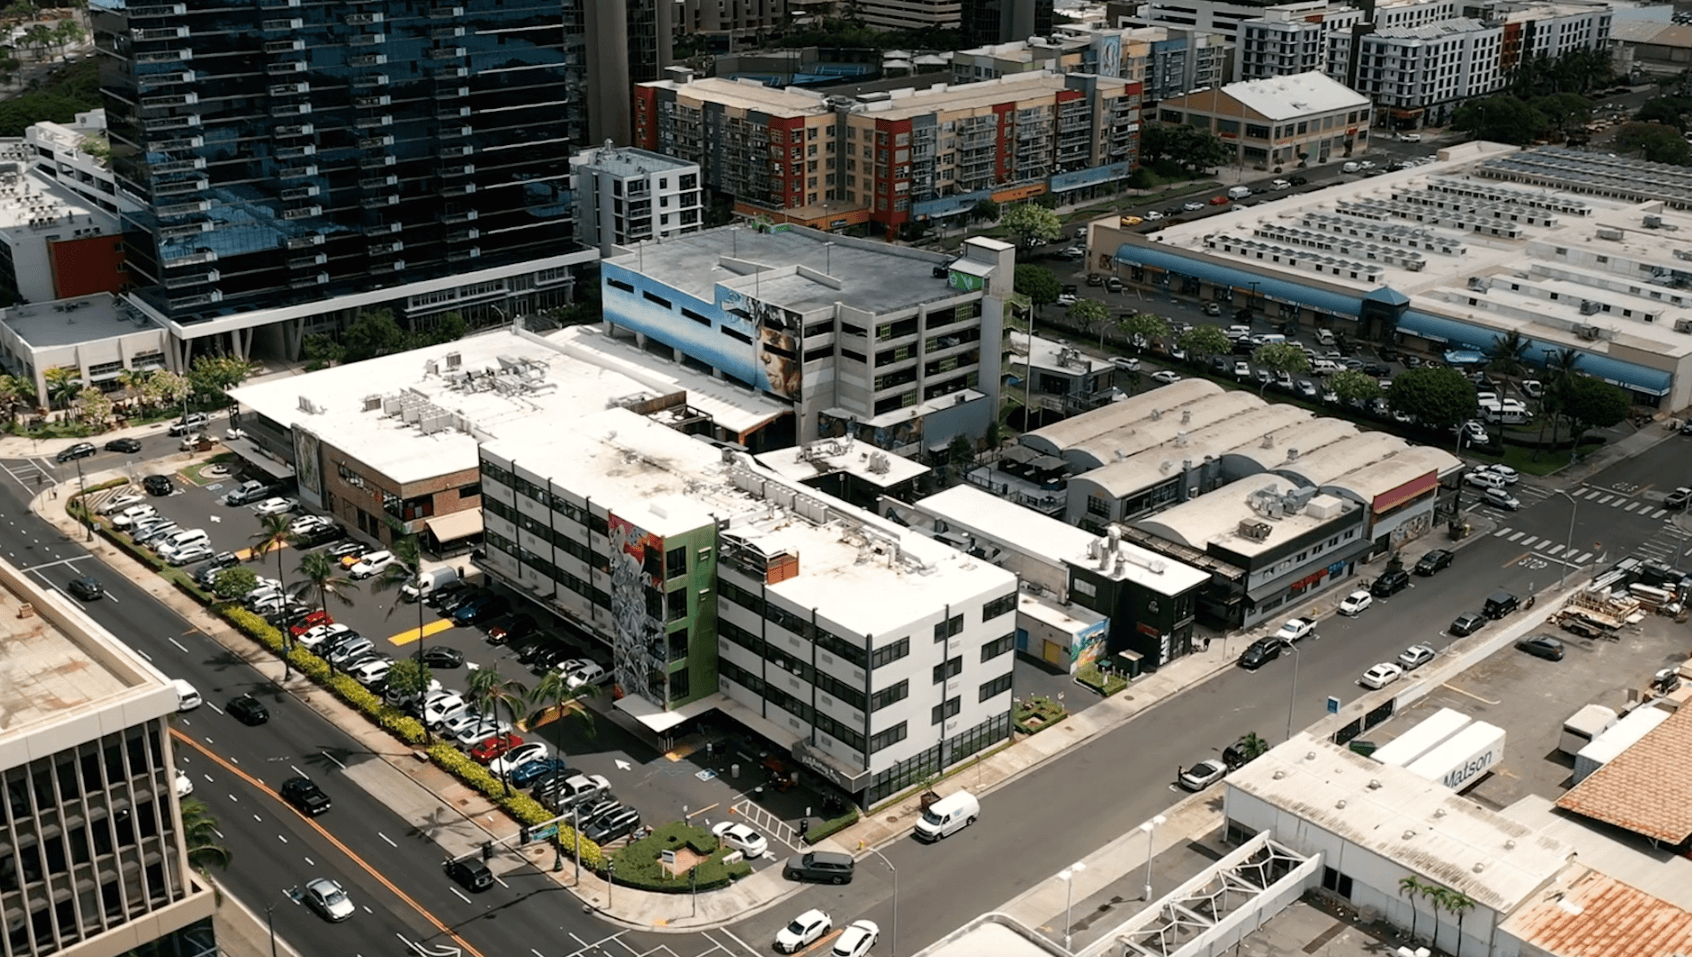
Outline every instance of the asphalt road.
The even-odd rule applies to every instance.
[[[235,860],[219,880],[257,911],[275,903],[279,929],[290,942],[313,953],[371,954],[397,945],[395,934],[428,941],[442,938],[422,908],[484,954],[571,953],[614,932],[582,912],[540,875],[520,867],[500,885],[467,901],[444,879],[436,846],[355,782],[361,762],[378,760],[308,709],[275,693],[245,663],[225,652],[128,581],[107,575],[109,598],[87,605],[90,615],[150,656],[166,673],[193,681],[209,703],[180,721],[181,730],[223,760],[179,743],[178,755],[194,777],[197,795],[214,807]],[[1498,514],[1503,529],[1461,549],[1454,567],[1382,602],[1356,619],[1325,619],[1316,637],[1256,672],[1228,671],[985,797],[981,822],[933,847],[902,839],[884,848],[902,889],[897,950],[909,953],[1039,882],[1175,801],[1175,770],[1210,755],[1247,730],[1277,742],[1285,735],[1290,705],[1294,728],[1321,718],[1329,694],[1347,701],[1364,692],[1354,682],[1365,668],[1420,640],[1445,648],[1444,627],[1456,610],[1477,606],[1494,587],[1522,593],[1551,584],[1563,566],[1513,533],[1560,542],[1567,536],[1570,502],[1541,491],[1521,512]],[[1673,516],[1657,517],[1664,485],[1679,484],[1685,451],[1677,439],[1610,469],[1577,490],[1576,540],[1592,539],[1612,561],[1641,544],[1662,540]],[[867,916],[891,935],[893,886],[886,867],[874,856],[861,860],[855,884],[816,888],[727,930],[686,936],[623,932],[609,953],[664,948],[672,954],[763,953],[777,928],[799,911],[817,905],[833,915],[837,926]],[[59,589],[95,561],[27,510],[35,466],[13,460],[0,464],[0,552]],[[329,926],[282,895],[283,890],[320,874],[341,879],[363,911],[344,924]],[[297,769],[320,781],[337,805],[314,823],[303,820],[252,781],[272,789]],[[270,724],[245,729],[217,710],[231,695],[260,691],[274,711]]]

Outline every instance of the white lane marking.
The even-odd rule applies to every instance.
[[[324,757],[336,765],[340,769],[345,770],[346,766],[342,763],[326,752],[320,752]]]
[[[725,935],[733,940],[743,948],[748,953],[761,956],[761,952],[754,948],[736,935],[731,931],[725,928],[719,930]]]
[[[279,834],[277,836],[280,841],[285,844],[288,844],[289,842],[285,835]]]
[[[463,900],[466,904],[470,904],[471,900],[464,894],[455,887],[449,886],[449,890],[456,896]]]
[[[184,653],[188,653],[188,649],[183,645],[174,637],[167,637],[167,641],[168,641]]]
[[[1589,560],[1592,556],[1591,552],[1584,553],[1574,560],[1576,564],[1583,564]]]
[[[1563,551],[1566,546],[1560,544],[1555,546],[1547,551],[1548,555],[1554,556]]]
[[[207,707],[221,715],[226,713],[215,704],[209,701],[205,703]]]
[[[1513,530],[1510,526],[1505,526],[1494,533],[1494,537],[1502,537],[1510,534]]]
[[[378,832],[378,836],[385,841],[390,844],[390,846],[397,848],[397,844],[391,839],[381,832]]]
[[[1508,539],[1511,543],[1516,541],[1526,534],[1524,531],[1517,531]]]
[[[94,557],[91,555],[84,555],[75,557],[46,562],[37,565],[22,569],[24,573],[35,572],[42,569],[63,565],[70,565],[78,561]]]

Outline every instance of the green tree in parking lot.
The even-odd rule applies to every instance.
[[[1290,376],[1307,374],[1311,367],[1309,357],[1300,347],[1287,343],[1274,343],[1260,347],[1253,353],[1252,360],[1253,364],[1277,373],[1284,373]],[[1266,390],[1268,382],[1264,382],[1260,388],[1260,395]]]
[[[1061,282],[1053,271],[1047,267],[1030,264],[1020,264],[1015,267],[1014,280],[1014,291],[1028,297],[1037,309],[1055,302],[1062,291]]]
[[[1626,393],[1612,384],[1590,376],[1580,375],[1571,378],[1562,388],[1563,414],[1574,426],[1574,445],[1576,449],[1589,428],[1609,428],[1626,419],[1630,406]]]
[[[230,404],[226,391],[237,386],[252,374],[254,365],[251,361],[225,355],[211,355],[195,358],[188,374],[189,384],[202,403],[220,406]]]
[[[316,592],[319,607],[326,612],[328,599],[332,596],[343,605],[350,607],[353,603],[348,593],[358,587],[356,582],[340,574],[340,566],[334,558],[322,551],[310,551],[303,554],[297,568],[301,580],[295,587],[297,596]]]
[[[1366,404],[1381,396],[1380,382],[1359,370],[1347,369],[1331,376],[1328,381],[1328,386],[1341,401],[1350,404]]]
[[[470,674],[467,683],[467,697],[483,713],[492,715],[497,722],[501,708],[506,711],[514,728],[519,726],[527,711],[529,689],[517,679],[507,680],[494,667],[484,667],[476,670]],[[509,786],[503,773],[501,777],[502,795]]]
[[[1170,335],[1170,329],[1167,319],[1152,313],[1139,312],[1122,316],[1116,321],[1116,329],[1133,344],[1136,337],[1143,339],[1147,348]]]
[[[1000,223],[1010,235],[1016,237],[1019,248],[1052,242],[1062,234],[1060,219],[1053,211],[1033,203],[1024,202],[1006,208],[1001,212]]]
[[[420,550],[416,535],[405,535],[395,539],[390,549],[395,558],[371,583],[372,593],[396,592],[396,599],[389,607],[385,615],[390,616],[400,605],[400,592],[406,585],[418,582],[421,565]],[[416,659],[421,662],[424,651],[424,604],[420,593],[416,602],[418,614],[418,635],[416,643]]]
[[[1203,364],[1214,356],[1229,353],[1232,348],[1232,342],[1220,327],[1212,324],[1203,324],[1190,329],[1179,337],[1177,341],[1178,346],[1186,351],[1195,363]]]
[[[1477,412],[1478,406],[1474,387],[1460,371],[1448,367],[1409,369],[1394,379],[1387,397],[1393,409],[1416,418],[1426,427],[1437,430],[1452,430]]]
[[[282,552],[292,539],[290,528],[292,516],[287,513],[261,515],[259,530],[249,537],[254,542],[252,553],[256,559],[275,551],[277,557],[278,579],[284,592],[288,590],[282,558]],[[285,627],[280,630],[283,639],[284,681],[291,676],[290,657],[292,647],[291,632]]]
[[[226,602],[237,601],[253,590],[257,585],[258,575],[252,569],[240,566],[236,566],[220,571],[213,580],[212,592],[218,599]]]
[[[415,699],[426,693],[433,678],[430,669],[417,658],[406,657],[396,661],[386,677],[386,687],[404,700]],[[432,729],[425,725],[426,744],[433,744]]]
[[[1099,331],[1101,349],[1103,348],[1106,332],[1109,326],[1109,309],[1101,302],[1090,299],[1079,299],[1066,309],[1066,319],[1081,329],[1086,329],[1096,325]]]
[[[581,699],[593,693],[593,686],[585,684],[573,689],[569,687],[564,675],[555,668],[549,670],[529,693],[529,703],[540,710],[528,716],[527,723],[530,728],[565,715],[575,716],[582,724],[584,731],[591,736],[595,733],[594,713],[582,703]]]

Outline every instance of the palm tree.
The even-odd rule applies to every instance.
[[[1407,897],[1410,902],[1411,910],[1411,926],[1410,931],[1412,942],[1416,941],[1416,898],[1426,893],[1430,888],[1414,876],[1407,876],[1399,880],[1400,896]]]
[[[119,374],[118,381],[123,390],[126,400],[133,401],[142,398],[145,385],[151,373],[147,370],[141,369],[126,369]]]
[[[549,671],[530,692],[529,702],[541,709],[528,717],[527,726],[532,728],[546,722],[568,714],[579,719],[590,736],[595,733],[594,714],[581,702],[582,698],[592,693],[592,686],[586,685],[573,689],[569,687],[562,673],[554,669]]]
[[[1462,932],[1464,917],[1467,911],[1475,907],[1476,903],[1473,899],[1462,893],[1454,890],[1447,890],[1442,903],[1445,908],[1457,916],[1457,938],[1455,950],[1460,954],[1462,946]]]
[[[1554,448],[1557,435],[1557,421],[1562,418],[1567,406],[1564,400],[1569,381],[1579,374],[1578,366],[1580,351],[1571,346],[1548,353],[1546,366],[1547,380],[1544,384],[1544,397],[1542,401],[1542,410],[1548,404],[1553,411],[1552,444]]]
[[[331,595],[344,605],[351,606],[353,602],[346,592],[358,587],[356,582],[339,574],[340,566],[328,555],[321,551],[304,552],[297,569],[301,579],[294,589],[296,597],[313,592],[317,594],[319,607],[327,613],[327,600]]]
[[[408,535],[396,539],[390,549],[395,558],[371,584],[372,593],[398,591],[408,584],[416,584],[420,570],[420,551],[416,535]],[[424,604],[420,593],[416,602],[418,614],[416,659],[421,663],[424,651]],[[396,595],[396,599],[385,614],[389,617],[401,605],[400,596]]]
[[[256,542],[252,549],[253,557],[261,557],[273,551],[277,554],[278,580],[283,591],[287,591],[281,553],[293,537],[290,528],[291,518],[287,513],[262,515],[260,529],[250,538]],[[284,627],[281,631],[283,643],[284,682],[291,676],[291,670],[289,656],[292,650],[291,633]]]
[[[519,680],[505,680],[495,668],[480,668],[470,674],[467,684],[467,696],[482,712],[492,714],[497,722],[500,709],[505,709],[513,726],[517,727],[522,716],[519,709],[526,709],[529,691]],[[503,772],[501,776],[502,795],[509,788]]]
[[[232,858],[232,853],[227,847],[217,843],[219,832],[216,819],[211,815],[207,806],[198,800],[186,799],[180,803],[183,836],[189,863],[203,874],[213,865],[226,870]]]
[[[44,374],[48,395],[50,409],[55,406],[67,407],[84,386],[79,368],[64,366],[57,366],[46,370]]]

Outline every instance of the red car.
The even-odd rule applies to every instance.
[[[1224,194],[1212,197],[1209,201],[1211,205],[1226,205],[1230,203],[1230,198]]]
[[[316,626],[334,624],[334,619],[323,610],[317,610],[311,612],[298,622],[289,627],[291,637],[298,638]]]
[[[508,733],[490,737],[476,745],[470,752],[470,756],[478,762],[485,765],[506,753],[508,751],[524,743],[524,739],[518,735]]]

